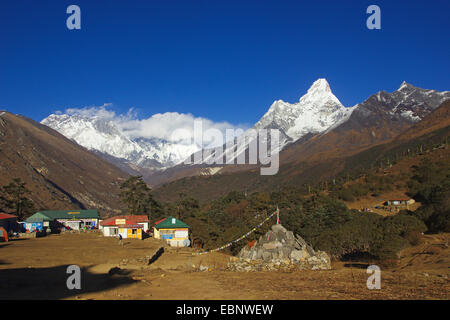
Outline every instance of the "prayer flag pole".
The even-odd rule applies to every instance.
[[[277,224],[279,224],[279,209],[277,205]]]

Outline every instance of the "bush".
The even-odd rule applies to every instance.
[[[416,246],[423,243],[423,237],[421,233],[416,231],[410,231],[406,233],[405,238],[412,246]]]
[[[341,199],[348,202],[353,202],[355,200],[352,194],[351,193],[348,189],[344,189],[340,191],[339,190],[338,195],[339,199]]]
[[[414,166],[414,175],[408,183],[409,190],[409,194],[417,200],[422,201],[422,206],[415,212],[410,214],[422,220],[427,226],[430,232],[450,232],[450,164],[446,162],[441,162],[432,163],[428,161],[424,161],[418,166]]]

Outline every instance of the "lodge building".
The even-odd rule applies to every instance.
[[[99,222],[98,210],[60,210],[58,211],[39,211],[25,220],[25,229],[31,232],[38,230],[41,231],[44,229],[49,228],[73,230],[90,229],[97,229]]]
[[[156,222],[153,228],[154,230],[154,238],[166,240],[170,246],[181,247],[185,247],[190,245],[189,232],[190,226],[181,221],[177,219],[172,217],[167,218],[163,219]]]
[[[123,239],[124,238],[144,239],[148,233],[149,227],[149,221],[148,216],[144,215],[123,215],[119,216],[112,217],[102,221],[100,224],[100,228],[103,232],[104,236],[114,237],[118,237],[120,233]]]

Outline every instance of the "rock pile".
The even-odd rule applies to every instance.
[[[285,229],[281,224],[273,225],[271,229],[263,236],[252,247],[246,246],[241,250],[237,257],[232,257],[228,265],[228,269],[234,271],[258,271],[281,270],[306,269],[316,270],[323,269],[331,269],[330,257],[324,251],[316,251],[309,245],[298,235],[294,236],[293,232]]]

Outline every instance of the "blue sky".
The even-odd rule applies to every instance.
[[[0,2],[0,108],[25,115],[39,121],[54,111],[110,103],[116,113],[125,113],[131,107],[137,109],[141,118],[168,111],[187,113],[217,121],[225,121],[233,123],[255,123],[275,99],[296,102],[317,78],[326,77],[335,95],[347,106],[352,106],[380,90],[395,91],[403,80],[426,89],[450,90],[450,63],[449,18],[450,2],[446,0],[420,1],[319,1],[209,0],[155,1],[73,0],[69,1],[9,0]],[[381,30],[367,30],[366,25],[366,7],[375,3],[381,7]],[[81,30],[67,30],[66,25],[66,9],[71,3],[81,7]]]

